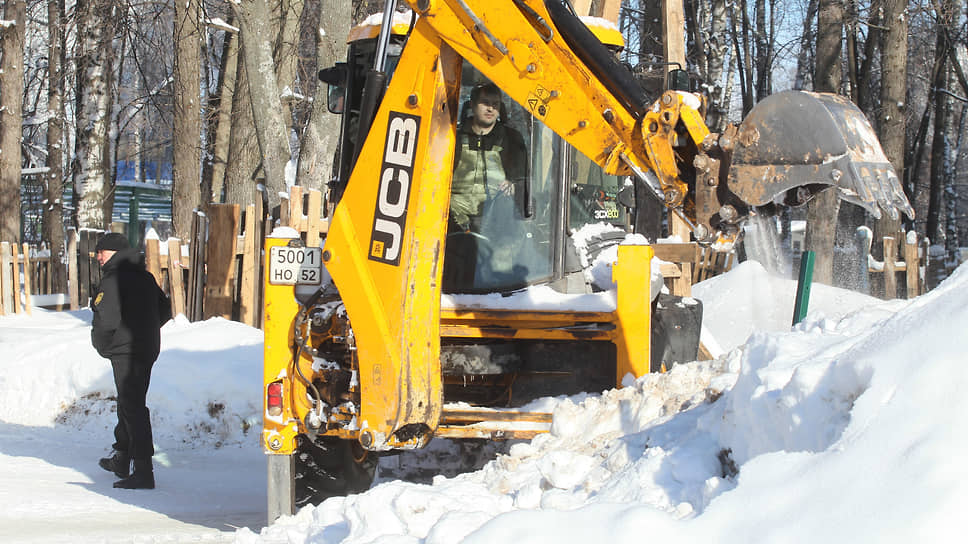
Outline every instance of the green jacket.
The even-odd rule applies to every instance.
[[[470,228],[472,218],[480,217],[485,200],[496,195],[502,182],[507,180],[514,184],[516,194],[520,194],[527,175],[527,154],[524,140],[516,130],[502,123],[498,123],[487,135],[477,135],[473,133],[469,123],[464,123],[458,132],[458,140],[455,152],[450,208],[451,219],[463,228]]]

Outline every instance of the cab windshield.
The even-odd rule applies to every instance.
[[[553,248],[552,224],[559,213],[557,202],[561,147],[554,135],[466,62],[462,71],[460,107],[453,173],[444,270],[444,292],[473,293],[509,291],[551,279]]]

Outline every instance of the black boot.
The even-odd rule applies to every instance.
[[[107,471],[112,472],[119,478],[124,478],[128,477],[130,468],[130,457],[125,453],[115,450],[110,457],[101,458],[98,463],[100,467]]]
[[[134,459],[134,472],[129,476],[117,481],[113,485],[114,488],[128,489],[154,489],[155,485],[151,458],[144,459]]]

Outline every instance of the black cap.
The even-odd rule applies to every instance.
[[[95,247],[95,252],[104,250],[117,251],[129,248],[129,245],[126,237],[122,234],[113,232],[105,235],[99,239]]]

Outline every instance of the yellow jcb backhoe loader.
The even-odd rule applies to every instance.
[[[264,446],[269,458],[269,521],[307,503],[369,487],[378,455],[425,446],[433,437],[497,440],[531,437],[550,428],[550,414],[533,412],[523,405],[535,397],[608,389],[669,363],[696,359],[702,305],[660,298],[651,285],[651,247],[626,239],[643,219],[635,204],[656,197],[687,221],[697,242],[732,243],[749,216],[779,205],[799,205],[828,187],[873,213],[914,215],[868,122],[851,103],[834,95],[787,91],[763,100],[740,125],[712,135],[704,124],[705,102],[701,95],[675,88],[650,98],[605,44],[616,31],[589,27],[561,0],[409,0],[412,12],[401,20],[390,1],[382,20],[352,29],[347,62],[320,72],[333,91],[331,105],[342,113],[341,143],[328,198],[333,208],[323,247],[306,247],[294,230],[277,229],[265,242]],[[499,121],[522,135],[525,178],[503,205],[490,193],[477,227],[455,229],[449,220],[455,153],[472,88],[491,81],[503,92]],[[615,250],[610,282],[588,272],[597,254]]]

